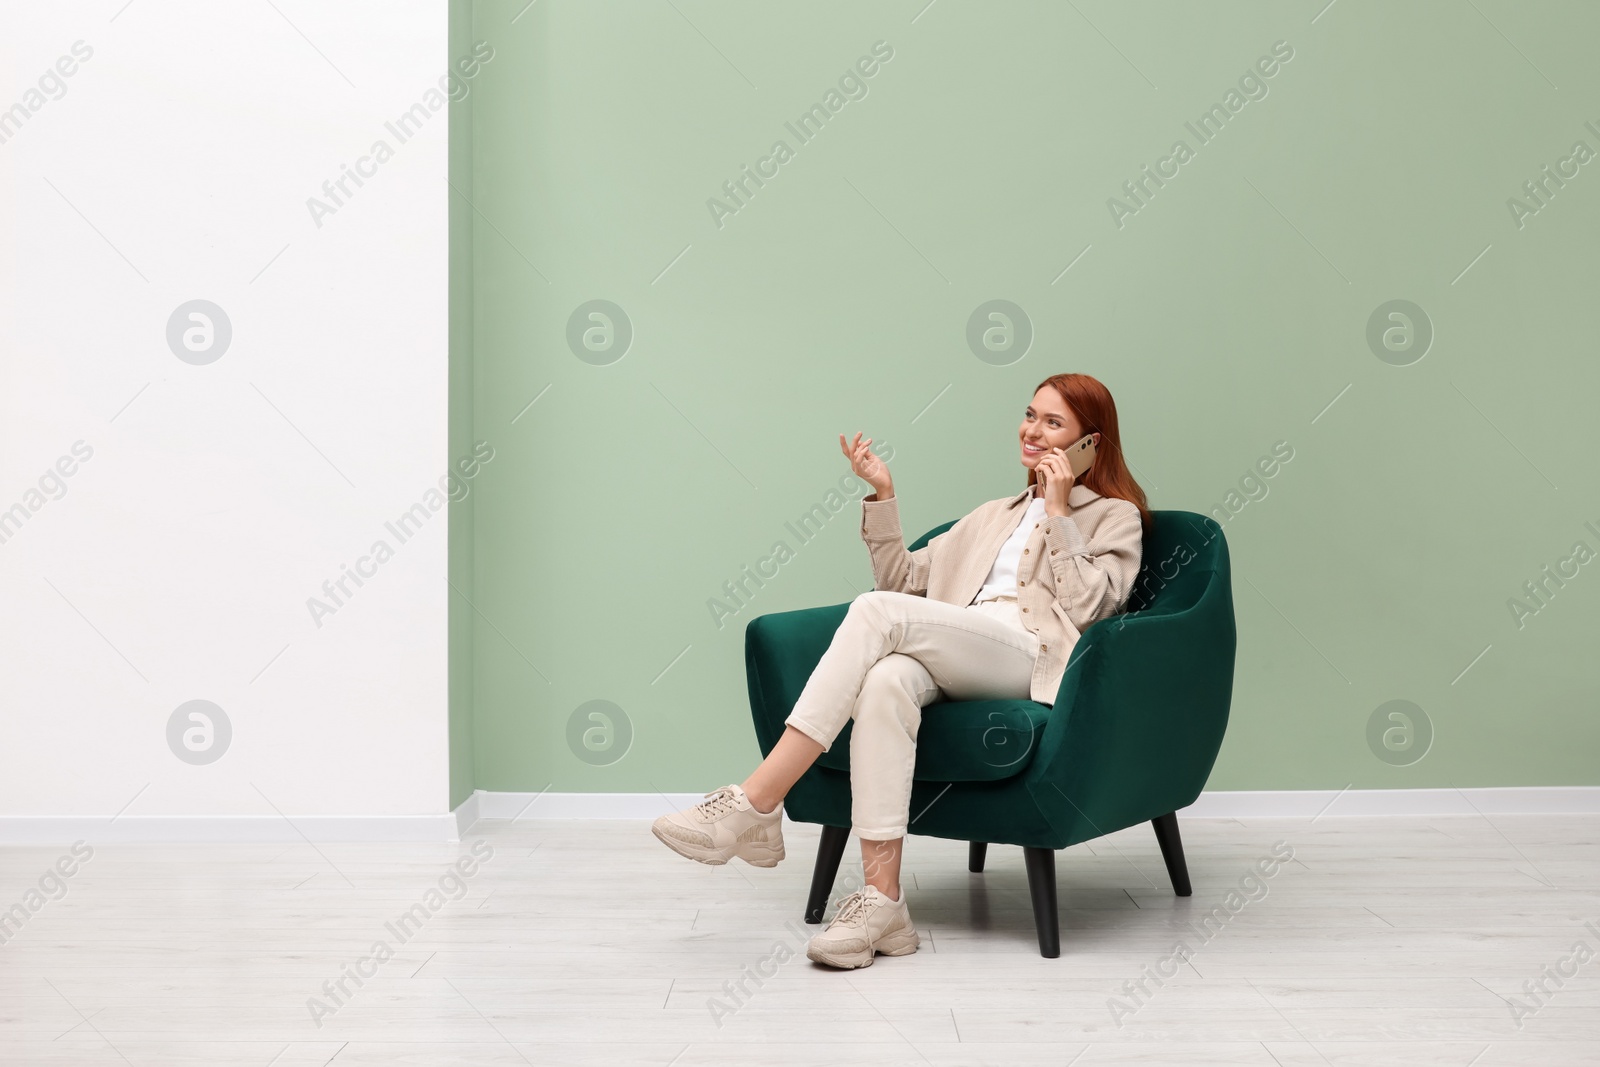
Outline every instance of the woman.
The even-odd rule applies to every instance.
[[[904,956],[920,945],[898,882],[922,708],[936,700],[1026,699],[1052,706],[1077,637],[1089,624],[1124,611],[1139,570],[1149,513],[1144,494],[1124,463],[1114,400],[1101,382],[1085,374],[1059,374],[1040,383],[1019,427],[1021,463],[1030,473],[1023,493],[988,501],[914,553],[906,551],[890,473],[859,434],[842,448],[857,475],[876,491],[863,499],[862,535],[871,556],[876,589],[857,596],[786,720],[785,732],[763,762],[742,784],[722,787],[698,805],[657,819],[652,832],[675,852],[701,862],[720,865],[733,856],[767,868],[784,858],[781,800],[850,719],[854,719],[850,750],[853,828],[861,841],[866,886],[843,899],[832,921],[809,942],[808,958],[844,969],[872,965],[875,952]],[[1087,434],[1096,441],[1093,465],[1074,480],[1065,451]]]

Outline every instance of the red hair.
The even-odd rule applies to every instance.
[[[1091,375],[1078,373],[1055,374],[1042,381],[1035,391],[1046,386],[1054,387],[1077,418],[1083,434],[1100,433],[1094,462],[1078,481],[1101,496],[1123,499],[1135,504],[1139,510],[1144,534],[1149,535],[1152,519],[1144,492],[1130,472],[1124,458],[1115,403],[1108,389]],[[1031,487],[1037,480],[1037,468],[1030,468],[1027,483]]]

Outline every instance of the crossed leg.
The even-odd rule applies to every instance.
[[[822,746],[790,724],[770,754],[741,786],[758,811],[770,812],[823,751]],[[900,895],[899,879],[904,843],[903,834],[887,841],[859,837],[862,855],[863,872],[866,882],[896,901]]]
[[[942,695],[957,701],[1027,696],[1039,645],[1037,636],[1016,624],[1016,604],[957,606],[909,594],[875,590],[857,597],[798,699],[780,741],[741,786],[759,811],[772,811],[849,720],[855,719],[851,747],[853,821],[861,846],[867,882],[897,900],[899,874],[921,709]]]

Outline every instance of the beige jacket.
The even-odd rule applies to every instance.
[[[1082,632],[1094,622],[1124,611],[1142,560],[1142,527],[1138,507],[1124,499],[1103,497],[1079,483],[1067,494],[1072,515],[1047,517],[1027,540],[1017,568],[1018,604],[1024,625],[1041,639],[1040,652],[1034,668],[1030,697],[1037,702],[1053,706],[1072,650]],[[970,605],[983,585],[1004,542],[1011,536],[1040,486],[1036,483],[1017,495],[985,502],[914,553],[907,551],[898,513],[898,496],[885,501],[864,498],[861,534],[870,552],[876,589],[920,595],[958,606]]]

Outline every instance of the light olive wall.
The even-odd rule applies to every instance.
[[[829,497],[848,470],[837,435],[862,430],[889,447],[907,538],[1024,486],[1015,431],[1036,382],[1055,371],[1091,372],[1117,397],[1127,453],[1155,509],[1218,510],[1232,552],[1239,646],[1231,728],[1208,789],[1268,789],[1600,784],[1595,647],[1600,611],[1594,300],[1600,214],[1600,76],[1592,56],[1600,10],[1584,3],[1107,3],[616,3],[478,3],[471,31],[496,49],[472,96],[471,242],[472,410],[451,409],[497,450],[473,493],[475,528],[453,526],[456,558],[475,599],[471,782],[486,790],[703,791],[743,778],[758,757],[744,681],[744,626],[758,614],[846,601],[873,583],[859,529],[861,490]],[[1016,304],[1033,334],[1025,351],[969,345],[969,318],[993,299]],[[783,543],[782,562],[744,604],[724,590]],[[1429,725],[1431,745],[1385,749],[1382,731]],[[723,189],[749,166],[769,175],[735,202]],[[816,103],[829,117],[807,141],[789,128]],[[1549,568],[1568,569],[1540,603],[1524,591]],[[827,520],[803,540],[793,525],[818,504]],[[1221,131],[1194,130],[1215,104]]]
[[[476,74],[464,96],[457,92],[449,106],[449,188],[439,193],[449,199],[450,235],[449,433],[449,463],[471,454],[473,442],[473,265],[474,227],[472,223],[473,142],[472,117],[476,95],[471,90]],[[463,595],[471,596],[474,572],[475,495],[469,492],[463,499],[452,499],[449,508],[449,683],[448,735],[449,739],[449,803],[452,810],[473,794],[474,784],[473,661],[475,612]],[[454,71],[457,59],[471,55],[474,43],[471,0],[449,0],[448,61]]]

